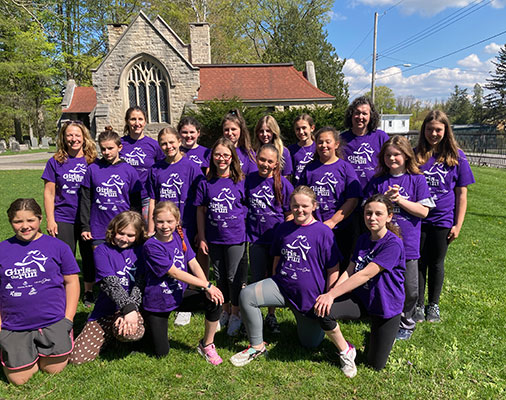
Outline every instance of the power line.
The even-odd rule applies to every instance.
[[[493,0],[475,0],[473,3],[456,11],[445,18],[433,24],[414,35],[383,51],[378,58],[380,58],[397,52],[429,37],[455,23],[475,12],[491,3]]]

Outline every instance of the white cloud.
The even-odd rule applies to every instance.
[[[483,86],[490,76],[488,71],[493,71],[494,67],[491,63],[492,59],[483,62],[478,59],[480,67],[450,68],[438,68],[425,72],[421,72],[425,67],[415,69],[410,76],[405,76],[412,68],[391,67],[385,70],[378,71],[376,77],[376,86],[384,85],[392,89],[396,97],[410,95],[423,100],[443,100],[447,98],[457,85],[462,88],[468,88],[468,92],[472,92],[475,83],[479,83]],[[371,83],[371,72],[366,72],[364,68],[353,59],[348,59],[343,69],[345,79],[349,84],[350,100],[369,91]],[[460,61],[477,61],[473,54]]]
[[[500,45],[494,42],[493,42],[485,46],[484,50],[486,53],[493,54],[497,54],[499,51],[501,47]]]
[[[467,6],[470,4],[475,2],[475,0],[443,0],[445,1],[437,0],[406,0],[399,4],[398,6],[401,11],[407,14],[413,14],[417,13],[426,16],[432,16],[448,8],[459,8]],[[400,2],[397,0],[354,0],[354,3],[360,3],[365,5],[378,7],[385,6],[393,6]],[[505,0],[493,0],[491,6],[495,8],[503,8]]]
[[[331,21],[342,21],[347,20],[347,18],[346,16],[332,10],[328,12],[328,15]]]
[[[483,65],[479,58],[476,54],[470,54],[470,55],[461,60],[457,60],[457,64],[463,67],[468,68],[476,69],[482,67]]]

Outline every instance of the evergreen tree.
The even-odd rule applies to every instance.
[[[484,119],[484,115],[483,94],[483,89],[479,83],[475,83],[473,90],[473,103],[472,101],[473,109],[473,122],[479,124],[483,123]]]
[[[506,45],[500,49],[495,61],[491,61],[495,66],[495,72],[491,74],[491,79],[487,79],[487,83],[484,87],[491,92],[485,96],[485,106],[487,110],[487,119],[496,124],[504,124],[506,121]]]
[[[468,96],[467,89],[462,89],[457,85],[454,86],[454,92],[450,96],[445,105],[444,109],[453,124],[468,124],[472,123],[473,115],[473,108]]]

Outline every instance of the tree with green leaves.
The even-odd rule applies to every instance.
[[[392,114],[396,113],[396,101],[395,96],[393,90],[386,86],[383,85],[379,86],[375,86],[375,100],[374,102],[376,110],[381,114]],[[370,91],[365,94],[365,96],[371,97],[371,93]]]
[[[473,111],[473,123],[482,124],[485,118],[485,110],[483,102],[483,98],[484,92],[482,86],[478,83],[474,84],[472,101]]]
[[[452,124],[469,124],[473,122],[473,107],[469,98],[468,93],[466,88],[462,89],[457,85],[455,85],[454,90],[450,96],[445,104],[444,109],[448,116]]]
[[[487,119],[496,124],[500,124],[504,126],[506,122],[506,44],[499,51],[495,61],[492,61],[495,67],[495,72],[491,73],[491,78],[487,80],[485,87],[491,92],[485,96],[485,106],[487,109]]]

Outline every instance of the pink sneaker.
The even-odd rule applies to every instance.
[[[218,365],[222,363],[223,361],[216,351],[214,343],[212,343],[204,347],[201,340],[200,342],[199,340],[199,344],[197,348],[198,353],[203,356],[206,360],[208,362],[213,365]]]

